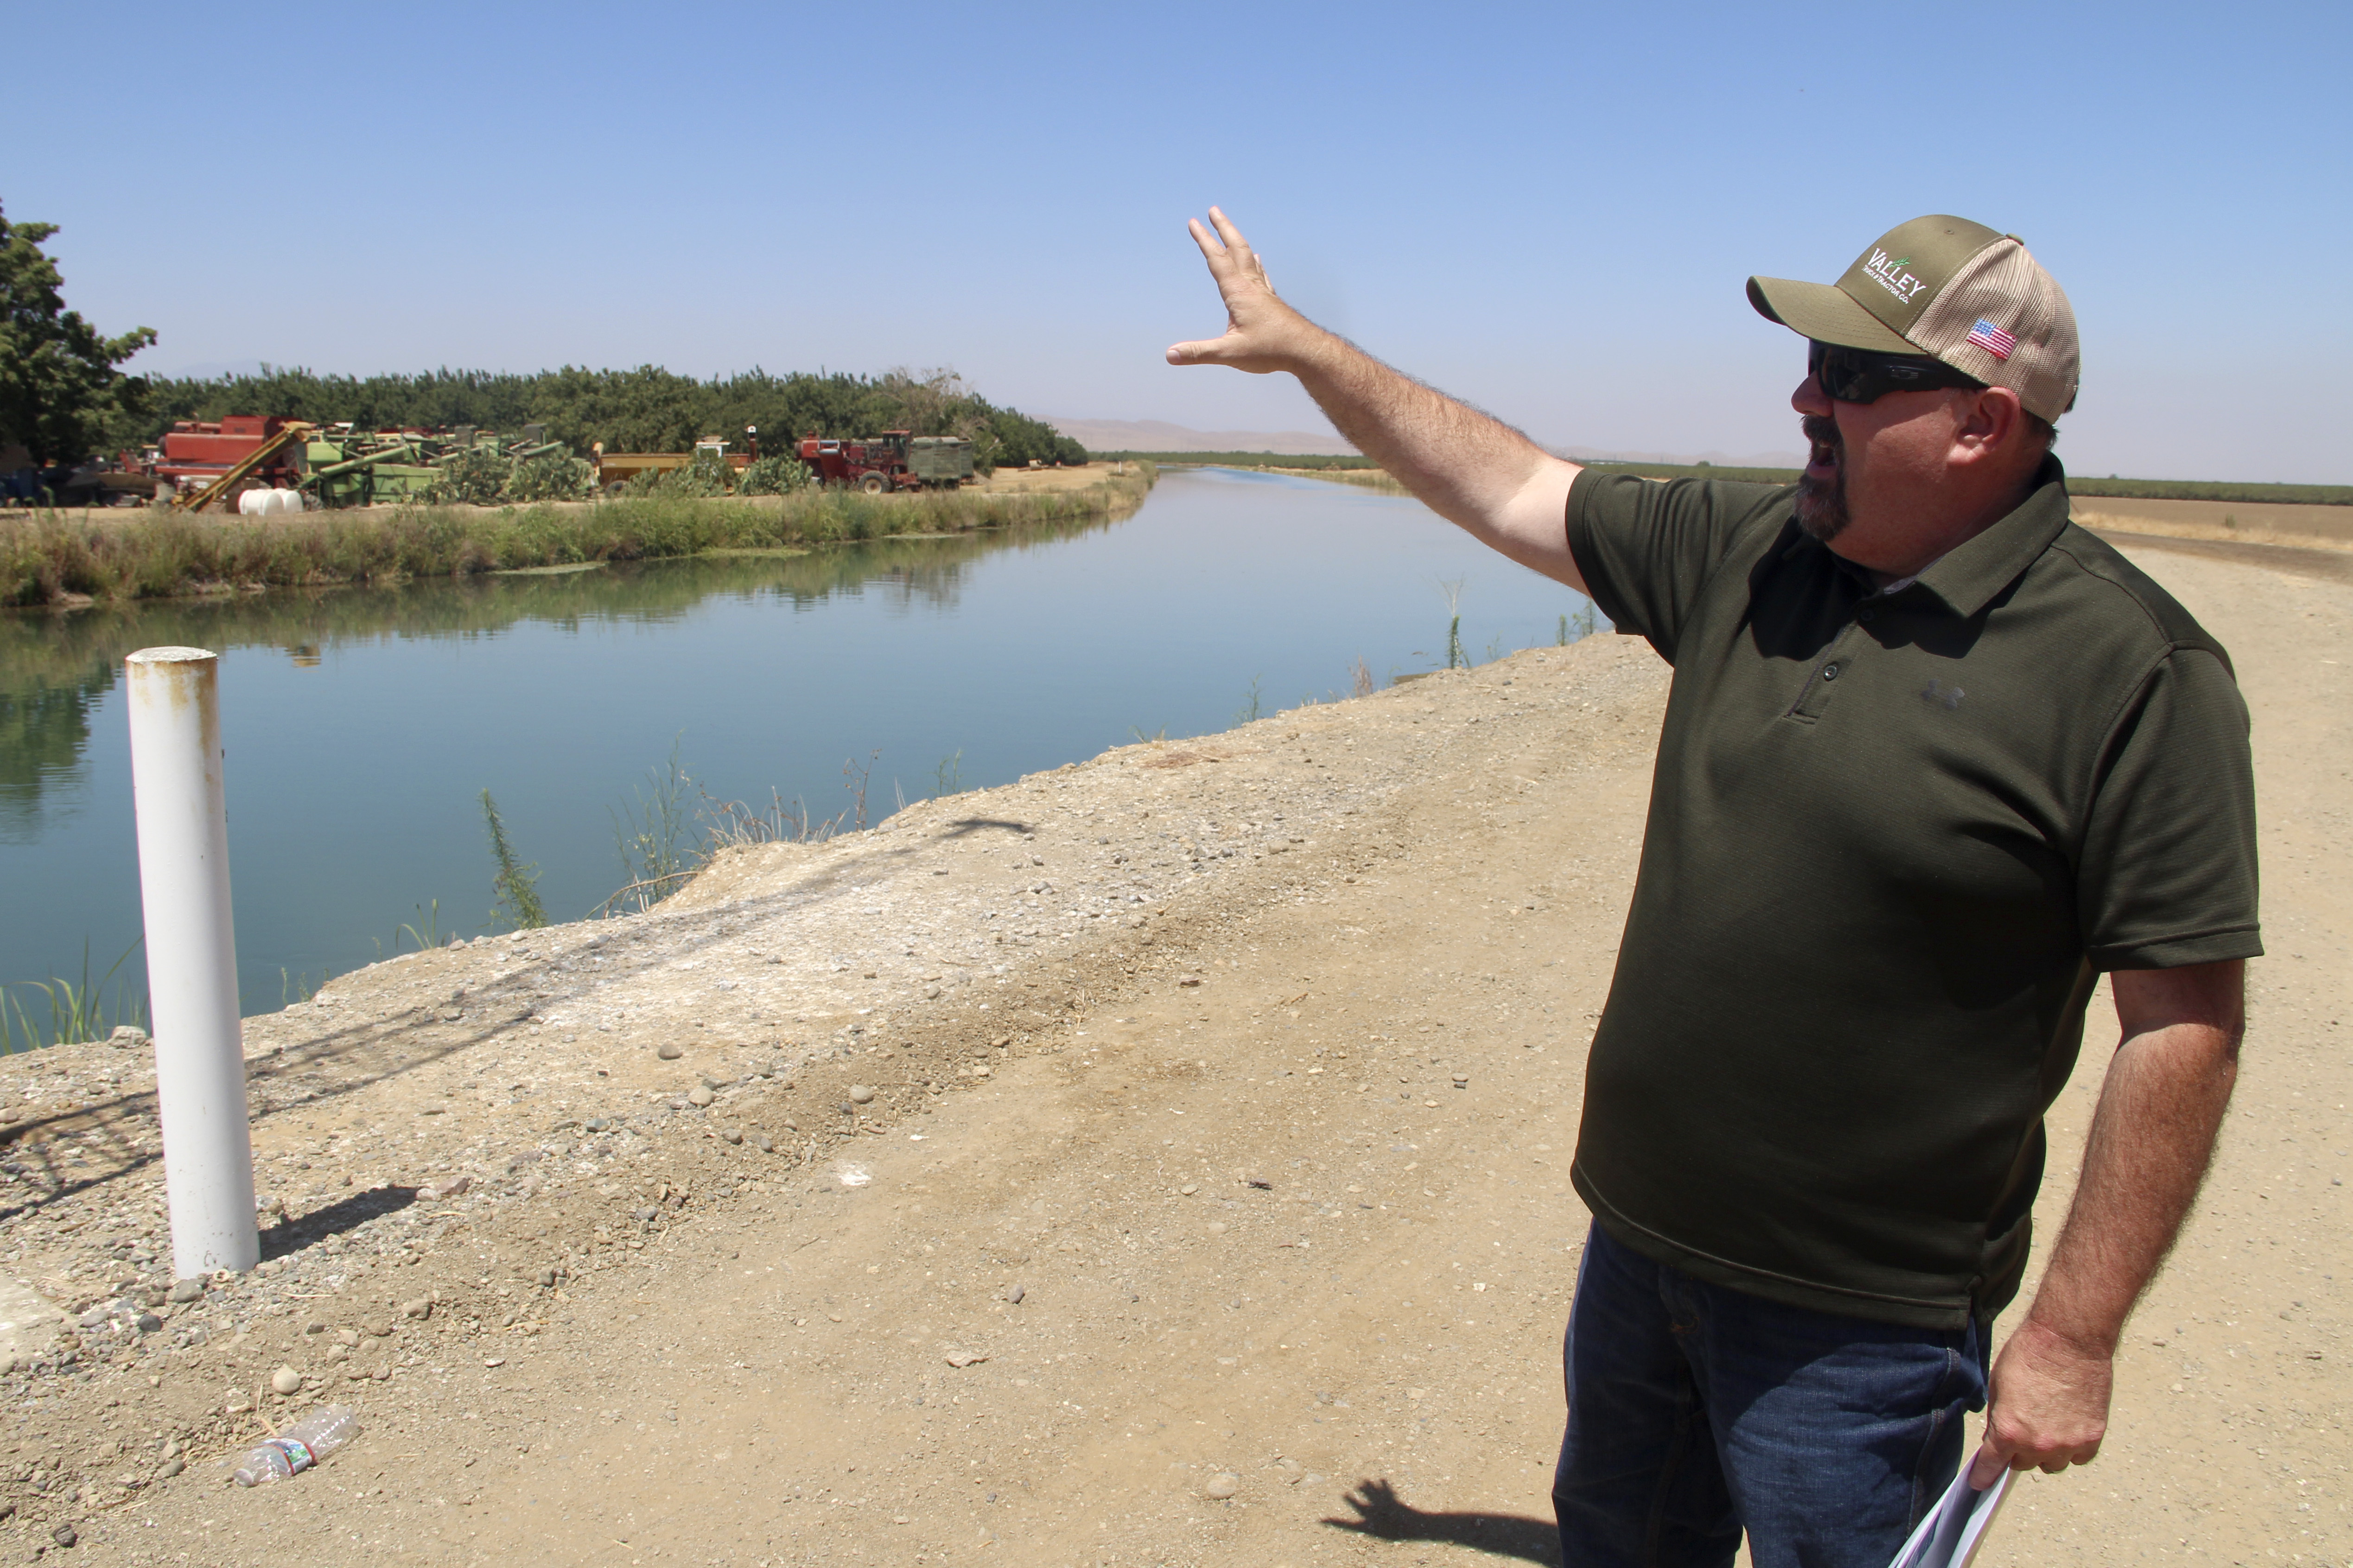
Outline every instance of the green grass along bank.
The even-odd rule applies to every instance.
[[[790,549],[903,535],[945,534],[1124,515],[1140,505],[1157,477],[1154,465],[1132,463],[1082,488],[1035,491],[961,490],[873,496],[853,491],[810,489],[765,498],[638,497],[596,502],[508,507],[361,509],[262,518],[220,517],[147,510],[43,510],[0,520],[0,606],[25,607],[186,596],[263,588],[377,584],[412,579],[697,555],[712,552]]]

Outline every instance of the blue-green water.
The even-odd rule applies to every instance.
[[[553,920],[579,919],[628,879],[615,843],[617,819],[671,753],[714,800],[803,802],[818,821],[854,808],[843,766],[871,764],[869,817],[941,790],[944,766],[964,788],[991,785],[1163,731],[1173,738],[1229,728],[1256,697],[1262,713],[1347,692],[1359,658],[1377,681],[1445,663],[1448,582],[1459,581],[1463,644],[1472,659],[1554,640],[1583,599],[1482,549],[1412,501],[1325,482],[1208,469],[1168,472],[1140,511],[1123,521],[1069,531],[874,542],[795,557],[748,556],[372,589],[0,618],[0,982],[80,975],[85,944],[99,972],[136,942],[141,922],[120,661],[137,647],[180,643],[218,650],[240,984],[248,1014],[406,945],[438,900],[441,938],[491,929],[494,895],[479,792],[491,789]]]

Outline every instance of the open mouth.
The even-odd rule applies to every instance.
[[[1827,543],[1846,527],[1849,519],[1843,492],[1842,442],[1835,421],[1824,416],[1807,416],[1800,426],[1810,444],[1808,461],[1799,481],[1796,508],[1799,522],[1818,540]]]
[[[1822,480],[1836,480],[1842,445],[1834,421],[1818,416],[1807,416],[1802,423],[1802,429],[1810,443],[1806,472],[1809,477]]]

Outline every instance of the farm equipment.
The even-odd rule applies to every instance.
[[[749,466],[756,453],[728,453],[724,439],[708,436],[698,442],[691,453],[607,452],[600,441],[592,447],[591,462],[596,466],[597,483],[609,492],[617,490],[629,480],[643,473],[665,473],[687,468],[706,452],[715,456],[738,476]]]
[[[327,507],[424,501],[436,482],[448,477],[452,460],[471,456],[503,465],[570,450],[564,442],[546,440],[544,425],[525,425],[517,437],[485,432],[465,425],[443,431],[406,430],[362,432],[346,424],[314,433],[305,450],[306,473],[301,484]]]
[[[364,431],[348,423],[322,426],[278,416],[232,416],[213,423],[181,421],[165,435],[152,463],[117,477],[119,489],[152,482],[156,497],[190,510],[235,501],[243,489],[295,489],[326,507],[424,501],[428,499],[489,500],[470,494],[474,479],[530,459],[569,451],[563,442],[546,440],[544,426],[527,424],[516,437],[480,431],[473,427]],[[807,436],[793,451],[820,482],[877,493],[956,486],[975,477],[975,443],[957,437],[917,437],[905,429],[856,441]],[[713,458],[739,476],[757,458],[756,434],[747,426],[752,450],[733,453],[723,437],[704,437],[691,452],[608,452],[596,443],[590,458],[596,484],[610,493],[641,474],[671,472]]]
[[[547,440],[543,425],[527,425],[517,437],[479,431],[469,425],[440,430],[362,431],[348,422],[323,427],[275,416],[227,416],[216,423],[181,422],[164,437],[160,452],[147,468],[157,496],[190,511],[233,501],[248,489],[300,490],[328,507],[424,501],[437,483],[452,475],[452,463],[466,458],[499,469],[518,461],[569,450],[563,442]]]
[[[425,458],[423,435],[406,432],[358,433],[345,429],[314,434],[304,453],[310,468],[302,486],[327,506],[367,505],[376,501],[420,501],[440,470]]]
[[[185,431],[178,426],[164,437],[164,458],[156,465],[159,476],[168,474],[181,483],[210,468],[210,461],[195,468],[195,454],[228,458],[239,444],[248,447],[243,456],[235,458],[191,496],[184,491],[174,498],[174,504],[188,511],[199,511],[214,501],[229,499],[250,482],[261,488],[290,488],[288,480],[299,479],[299,468],[286,455],[312,427],[301,421],[231,416],[211,430]],[[183,472],[173,471],[174,443],[181,445]]]
[[[813,433],[800,442],[796,454],[820,482],[863,489],[869,493],[926,488],[953,488],[974,476],[973,443],[966,438],[948,437],[915,437],[904,429],[858,441],[824,438]]]
[[[292,449],[310,426],[277,416],[229,416],[217,422],[180,421],[164,436],[153,471],[159,481],[169,481],[179,507],[195,511],[215,501],[231,499],[240,487],[248,483],[266,488],[288,487],[299,480],[301,452]]]
[[[127,452],[110,459],[95,460],[67,469],[28,470],[19,478],[31,480],[21,487],[21,493],[29,499],[47,487],[65,507],[118,507],[145,504],[161,489],[167,493],[169,488],[157,479],[151,470]],[[7,483],[8,476],[0,476],[0,498],[20,493],[19,488]]]

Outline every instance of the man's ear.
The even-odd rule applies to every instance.
[[[2027,426],[2021,403],[2015,390],[2000,386],[1989,386],[1966,395],[1954,432],[1951,461],[1959,466],[1972,466],[2012,457],[2027,437]]]

